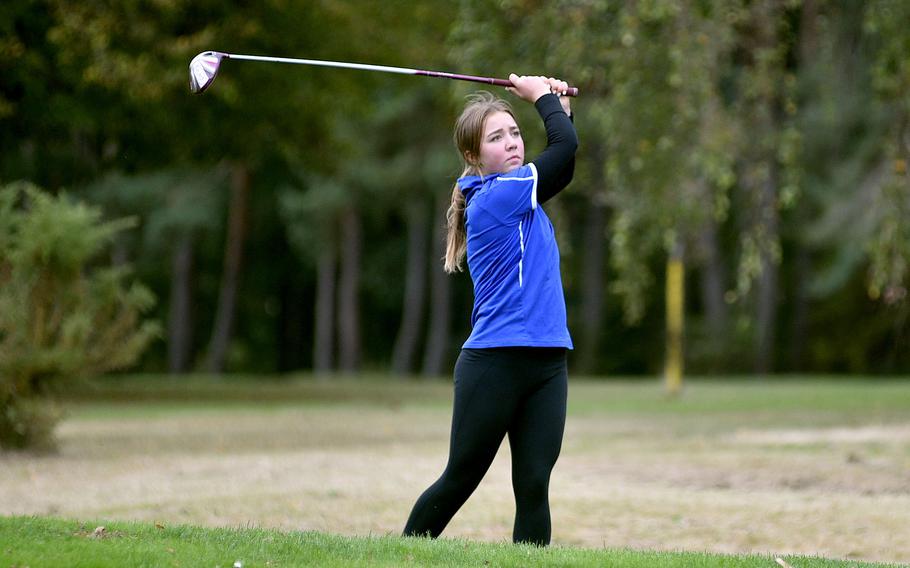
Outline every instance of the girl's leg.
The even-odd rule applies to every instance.
[[[419,497],[410,515],[404,530],[404,535],[437,537],[479,484],[492,462],[507,430],[515,404],[515,393],[503,376],[510,363],[493,350],[463,350],[455,367],[455,391],[449,459],[443,475]]]
[[[516,514],[513,535],[514,542],[524,542],[545,546],[550,542],[551,528],[548,493],[550,475],[560,452],[566,418],[567,374],[565,354],[560,359],[550,360],[540,370],[546,373],[538,388],[529,394],[517,411],[508,433],[511,451],[513,486],[516,502]]]

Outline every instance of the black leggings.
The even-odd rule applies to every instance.
[[[512,541],[532,543],[543,546],[549,544],[551,532],[548,492],[549,477],[560,451],[566,417],[567,373],[565,348],[497,348],[493,349],[463,349],[455,367],[454,403],[449,458],[443,475],[419,497],[406,524],[404,535],[437,537],[479,484],[492,462],[504,437],[508,433],[512,459],[512,479],[517,508]]]

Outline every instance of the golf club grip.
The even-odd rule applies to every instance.
[[[504,79],[467,75],[443,72],[425,71],[417,71],[416,74],[421,75],[453,79],[467,81],[489,84],[505,87],[512,87],[513,85],[508,79]],[[574,97],[578,96],[578,87],[568,87],[566,95]]]

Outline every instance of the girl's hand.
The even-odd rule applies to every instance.
[[[557,94],[560,98],[561,105],[567,114],[571,114],[570,103],[570,97],[561,96],[567,92],[568,84],[564,81],[558,79],[539,76],[519,76],[513,73],[508,77],[514,86],[505,88],[510,92],[515,94],[524,100],[533,103],[542,96],[549,93]]]
[[[567,115],[571,115],[571,107],[570,105],[571,97],[564,96],[568,89],[568,83],[554,78],[550,78],[546,80],[550,86],[552,92],[557,94],[560,98],[560,102],[563,109]]]
[[[515,94],[524,100],[533,103],[542,96],[551,92],[551,87],[546,78],[541,76],[519,76],[513,73],[508,76],[514,87],[507,87],[506,90]]]

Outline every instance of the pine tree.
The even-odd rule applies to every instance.
[[[142,320],[142,314],[151,309],[155,301],[150,291],[141,284],[129,281],[129,270],[124,266],[106,267],[96,261],[114,234],[133,224],[131,218],[102,223],[100,209],[70,201],[65,194],[52,196],[31,185],[20,183],[0,188],[0,448],[49,448],[53,446],[53,427],[59,417],[53,407],[52,395],[73,379],[97,375],[130,366],[158,333],[158,322]]]

